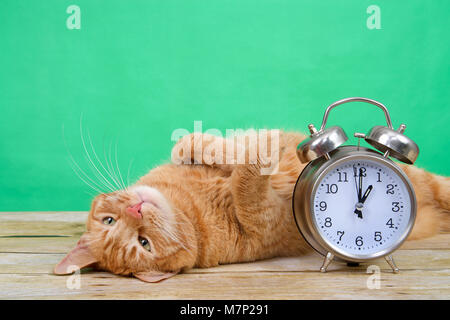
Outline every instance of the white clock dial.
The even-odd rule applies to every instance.
[[[368,160],[349,160],[336,166],[322,177],[313,195],[313,209],[315,225],[321,235],[329,245],[340,251],[355,256],[367,256],[390,248],[395,245],[407,230],[411,215],[412,200],[407,185],[399,174],[389,167],[379,162]],[[358,189],[361,184],[361,191]]]

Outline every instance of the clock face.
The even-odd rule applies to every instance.
[[[410,220],[414,206],[409,186],[395,170],[381,162],[362,159],[355,159],[339,163],[323,175],[313,194],[313,219],[317,229],[324,240],[335,250],[345,255],[364,258],[395,247],[404,237],[411,227]]]

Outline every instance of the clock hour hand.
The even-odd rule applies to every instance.
[[[360,201],[362,203],[364,203],[366,200],[371,191],[372,191],[373,187],[372,185],[368,185],[370,186],[368,187]]]

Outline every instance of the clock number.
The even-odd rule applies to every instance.
[[[366,168],[364,167],[360,167],[360,170],[356,170],[356,167],[354,167],[354,177],[359,177],[361,175],[362,177],[366,177]]]
[[[347,172],[338,172],[339,177],[338,182],[348,182],[347,176]],[[342,179],[343,177],[343,181]]]
[[[377,231],[378,232],[375,232],[374,236],[374,240],[378,242],[382,240],[381,232]]]
[[[389,184],[385,187],[387,188],[386,193],[387,194],[394,194],[394,185],[390,184]]]
[[[390,228],[394,228],[394,225],[392,221],[392,218],[391,218],[387,221],[386,225],[390,226],[388,227]]]
[[[381,180],[381,176],[380,172],[377,172],[377,176],[378,176],[377,182],[383,182]]]
[[[394,212],[398,212],[400,209],[399,202],[392,202],[392,211]]]
[[[329,217],[328,216],[325,220],[325,224],[324,222],[325,227],[331,227],[332,225],[331,218]]]
[[[343,231],[337,231],[337,235],[339,236],[339,241],[341,241],[342,237],[343,236],[345,232]]]
[[[325,211],[327,209],[327,205],[325,201],[322,201],[319,203],[319,207],[320,211]]]
[[[338,192],[338,188],[337,184],[326,184],[327,188],[327,192],[325,193],[330,194],[330,193],[334,194]]]
[[[363,240],[362,236],[358,236],[357,238],[356,236],[355,243],[356,245],[360,247],[361,246],[363,245]]]

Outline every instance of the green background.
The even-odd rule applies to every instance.
[[[213,1],[199,0],[119,1],[3,0],[0,9],[0,211],[36,210],[87,210],[93,193],[72,171],[69,153],[83,170],[95,179],[83,151],[79,122],[88,145],[88,132],[99,158],[110,152],[114,163],[116,145],[119,168],[126,177],[131,162],[130,179],[134,180],[151,168],[170,159],[171,135],[177,127],[193,131],[194,120],[203,120],[203,129],[216,128],[224,132],[228,128],[278,128],[304,130],[311,121],[319,126],[326,106],[339,99],[351,96],[362,96],[378,100],[388,106],[395,128],[401,123],[407,123],[406,133],[422,148],[416,165],[440,174],[450,175],[448,160],[450,81],[449,24],[450,1],[313,0],[305,1],[291,0]],[[352,103],[338,108],[330,114],[329,125],[340,124],[350,137],[354,131],[366,132],[374,125],[385,123],[382,111],[370,105]],[[81,8],[81,30],[68,30],[66,8],[73,3]],[[381,10],[381,30],[369,30],[366,25],[368,5],[377,4]]]

